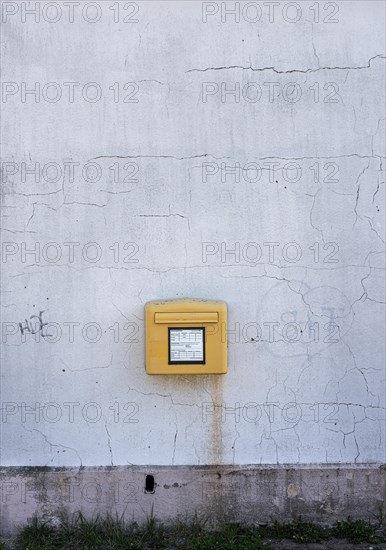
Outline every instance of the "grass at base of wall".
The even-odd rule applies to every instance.
[[[190,523],[177,523],[172,527],[166,527],[151,516],[142,527],[135,523],[128,525],[121,520],[112,518],[87,520],[79,513],[74,521],[63,520],[57,525],[34,518],[29,524],[21,529],[17,537],[7,546],[0,544],[0,549],[25,550],[131,550],[171,548],[181,550],[268,550],[276,548],[272,541],[289,540],[299,543],[319,543],[333,538],[344,539],[352,543],[370,543],[375,548],[386,541],[385,532],[379,525],[374,525],[362,520],[353,521],[349,518],[344,521],[338,521],[333,528],[325,528],[313,523],[303,522],[301,518],[291,523],[282,523],[276,522],[266,527],[252,528],[234,524],[224,525],[220,530],[208,531],[203,524],[197,521]]]

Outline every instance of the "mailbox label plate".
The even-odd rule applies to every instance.
[[[169,327],[169,336],[168,340],[169,356],[169,365],[180,364],[205,364],[205,327]]]

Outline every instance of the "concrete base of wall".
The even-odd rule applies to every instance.
[[[291,465],[174,467],[154,466],[59,468],[4,468],[0,469],[1,493],[1,535],[13,535],[18,526],[26,523],[34,514],[57,524],[63,515],[70,516],[79,510],[87,517],[104,516],[108,514],[123,516],[128,521],[143,522],[153,509],[154,516],[168,524],[179,518],[186,521],[196,516],[212,527],[222,522],[239,522],[252,525],[266,524],[274,520],[289,521],[299,516],[304,520],[330,525],[338,519],[344,519],[348,516],[373,520],[379,518],[384,503],[386,466],[382,465]]]

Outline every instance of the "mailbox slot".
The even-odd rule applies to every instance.
[[[166,312],[164,313],[155,313],[154,319],[155,323],[168,324],[182,323],[193,324],[214,323],[218,322],[218,312]]]

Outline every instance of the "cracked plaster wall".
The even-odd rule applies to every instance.
[[[74,23],[27,19],[23,24],[20,11],[3,22],[2,43],[3,81],[16,83],[18,89],[3,100],[2,161],[8,163],[2,185],[3,295],[2,322],[2,465],[55,466],[152,464],[159,465],[345,463],[378,463],[384,461],[384,81],[384,3],[374,1],[338,2],[337,23],[322,23],[327,3],[318,2],[322,19],[316,24],[309,2],[301,2],[302,18],[292,25],[282,17],[282,1],[271,23],[265,11],[260,22],[221,20],[221,10],[203,22],[202,2],[138,2],[137,23],[113,22],[112,2],[101,2],[101,20],[91,24],[75,13]],[[146,376],[144,368],[144,303],[150,299],[191,297],[226,300],[229,314],[229,373],[224,376]],[[222,164],[228,168],[255,163],[262,169],[258,182],[245,172],[224,175]],[[104,94],[98,102],[86,101],[80,92],[84,83],[97,82]],[[91,161],[102,171],[98,181],[84,180],[82,168]],[[39,103],[30,94],[23,99],[22,83],[40,84]],[[61,178],[42,168],[54,162],[64,169]],[[282,170],[290,162],[301,168],[300,179]],[[73,102],[68,101],[66,82],[78,82]],[[301,258],[292,262],[294,248],[282,249],[294,241],[301,248]],[[24,162],[27,169],[39,162],[38,177],[22,174]],[[241,90],[251,82],[249,99],[262,90],[258,101],[246,100]],[[58,88],[63,97],[54,103],[47,100]],[[73,179],[63,166],[77,162]],[[84,259],[84,245],[97,242]],[[293,102],[293,82],[302,97]],[[240,96],[224,93],[240,85]],[[56,82],[56,87],[42,91],[47,82]],[[36,256],[25,252],[39,244]],[[276,243],[272,259],[267,243]]]

